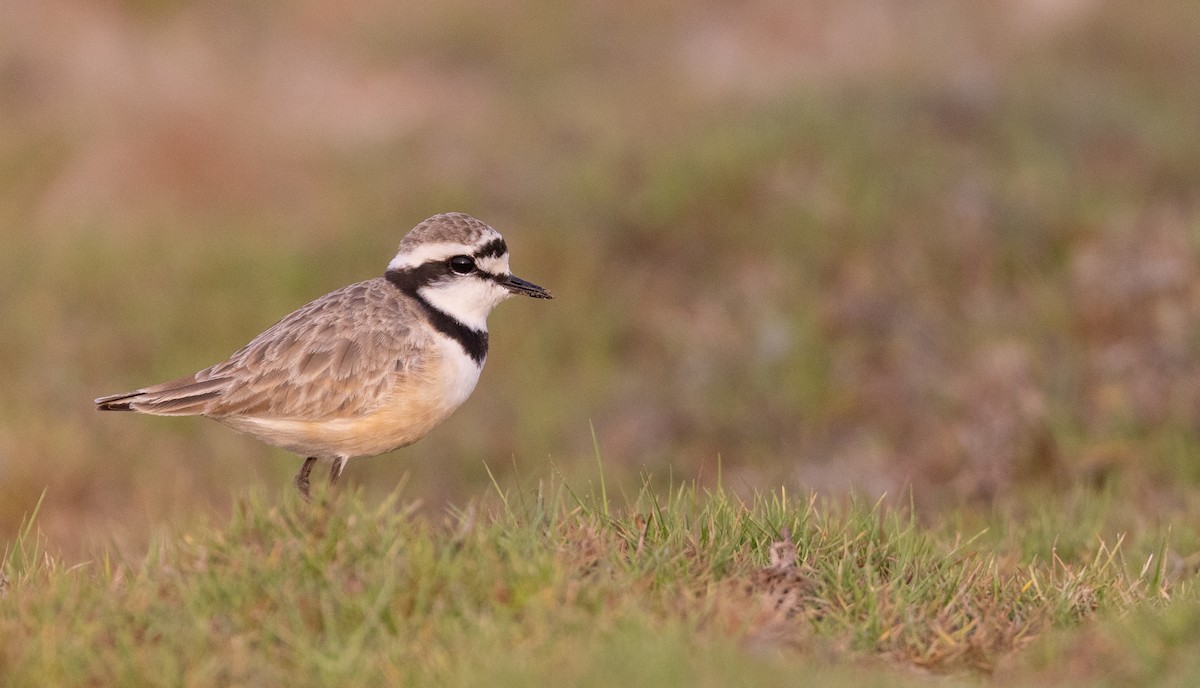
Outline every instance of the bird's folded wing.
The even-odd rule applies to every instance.
[[[216,417],[235,415],[299,419],[320,419],[357,416],[369,412],[383,400],[393,386],[422,367],[423,362],[406,321],[386,283],[371,281],[348,286],[313,302],[285,318],[221,364],[196,374],[198,378],[223,378],[228,381],[222,393],[207,403],[205,414]]]
[[[347,286],[305,306],[281,320],[223,362],[178,380],[96,400],[100,408],[127,409],[162,415],[205,415],[218,418],[237,415],[305,420],[357,416],[373,410],[395,386],[421,371],[425,364],[410,324],[412,315],[382,279]]]

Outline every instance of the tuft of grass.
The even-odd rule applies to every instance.
[[[576,685],[724,685],[745,676],[769,686],[793,679],[798,666],[828,678],[832,685],[881,683],[904,668],[953,672],[967,682],[1049,629],[1071,629],[1084,620],[1170,596],[1170,584],[1154,569],[1127,565],[1119,543],[1099,543],[1086,558],[1023,561],[1017,549],[988,551],[950,529],[920,526],[908,509],[771,493],[744,499],[686,484],[659,491],[647,484],[623,505],[610,504],[606,492],[578,492],[556,477],[525,493],[501,490],[433,519],[396,493],[381,502],[364,499],[361,489],[323,493],[312,506],[291,497],[275,504],[256,494],[237,500],[227,521],[203,523],[153,541],[144,560],[118,561],[104,552],[93,562],[68,569],[47,552],[31,522],[6,552],[1,571],[9,583],[0,605],[0,671],[7,685],[245,684]]]

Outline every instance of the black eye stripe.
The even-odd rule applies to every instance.
[[[418,291],[422,287],[441,282],[447,279],[447,264],[445,260],[433,260],[425,263],[418,267],[388,270],[385,276],[395,286],[411,296],[416,296]],[[500,284],[504,284],[508,278],[508,274],[495,274],[476,266],[470,276]]]

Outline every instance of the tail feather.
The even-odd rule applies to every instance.
[[[94,400],[97,410],[106,411],[132,411],[156,415],[199,415],[204,413],[209,402],[221,396],[225,391],[228,378],[216,378],[199,381],[192,375],[187,377],[125,393],[101,397]]]

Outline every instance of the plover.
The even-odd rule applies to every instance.
[[[331,462],[330,483],[336,483],[349,459],[380,454],[416,442],[460,406],[475,388],[488,350],[487,314],[504,299],[517,294],[550,300],[549,291],[510,274],[508,249],[501,234],[483,222],[463,213],[446,213],[422,221],[403,238],[383,277],[356,283],[316,299],[287,316],[220,363],[175,380],[93,400],[99,410],[131,411],[162,416],[202,415],[306,458],[293,482],[305,498],[309,498],[309,474],[317,461]]]

